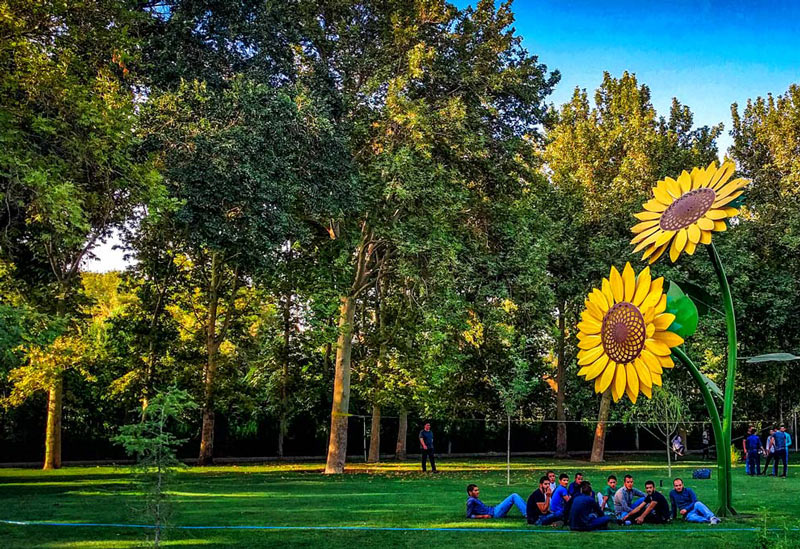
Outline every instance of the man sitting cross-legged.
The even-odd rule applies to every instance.
[[[479,519],[504,518],[513,505],[516,505],[524,518],[527,514],[525,501],[517,494],[513,493],[496,506],[486,506],[479,498],[479,489],[477,485],[470,483],[467,487],[468,499],[466,505],[466,518]]]
[[[540,524],[540,520],[547,516],[549,513],[550,500],[551,494],[549,477],[547,475],[540,477],[539,488],[534,491],[529,497],[526,504],[527,516],[527,520],[528,524]]]
[[[648,480],[645,485],[647,495],[643,501],[627,515],[627,520],[634,522],[636,524],[641,524],[645,522],[658,524],[668,522],[671,518],[669,505],[666,499],[660,492],[656,491],[654,481]]]
[[[591,486],[588,481],[582,481],[580,488],[580,494],[576,495],[573,499],[569,516],[569,525],[571,530],[576,531],[590,531],[602,529],[607,529],[609,522],[613,520],[612,517],[604,515],[597,502],[593,496]]]
[[[614,497],[617,491],[617,479],[615,475],[609,475],[607,482],[607,486],[603,488],[603,490],[597,493],[597,499],[599,507],[604,513],[606,515],[616,518],[616,513],[614,505]]]
[[[673,483],[674,488],[669,494],[672,505],[672,517],[673,519],[680,515],[688,522],[719,524],[720,520],[707,506],[698,500],[696,495],[692,489],[684,486],[682,479],[676,478]]]
[[[646,494],[635,488],[634,487],[634,480],[632,476],[628,474],[624,478],[622,487],[615,492],[614,499],[614,507],[620,521],[626,521],[630,512],[642,501]],[[641,500],[634,499],[641,498]]]

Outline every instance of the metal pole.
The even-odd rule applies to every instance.
[[[793,432],[795,439],[794,438],[795,444],[795,450],[797,453],[798,449],[798,445],[797,428],[797,414],[796,409],[793,414]]]
[[[363,431],[363,446],[364,458],[365,464],[367,461],[367,444],[366,423],[366,417],[365,415],[362,419]]]

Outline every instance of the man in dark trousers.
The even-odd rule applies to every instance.
[[[421,463],[423,472],[427,472],[426,463],[429,457],[430,460],[432,473],[437,473],[435,462],[434,451],[434,440],[430,422],[425,422],[423,430],[422,429],[419,434],[419,438],[421,447],[421,452],[422,458]]]
[[[573,498],[569,518],[569,525],[571,530],[576,531],[590,531],[608,528],[608,523],[613,520],[613,517],[605,516],[599,506],[592,494],[592,489],[589,481],[584,481],[580,484],[579,493]]]
[[[747,462],[749,466],[747,474],[753,476],[761,474],[760,467],[760,452],[763,451],[763,447],[760,438],[756,433],[756,429],[752,426],[749,430],[749,435],[745,441],[747,453]],[[776,449],[777,451],[778,440],[776,437]]]
[[[646,497],[638,506],[629,513],[627,519],[635,524],[649,523],[654,524],[664,523],[671,520],[671,513],[669,505],[666,499],[660,492],[656,491],[654,482],[649,480],[645,483],[646,493]]]
[[[783,470],[782,477],[786,477],[787,473],[787,438],[784,425],[781,428],[775,431],[773,435],[774,439],[774,452],[773,475],[778,475],[779,469],[779,463],[783,462]]]

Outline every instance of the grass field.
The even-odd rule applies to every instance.
[[[798,526],[800,479],[792,466],[788,479],[745,477],[742,466],[734,470],[735,505],[740,515],[717,526],[695,525],[679,522],[661,527],[615,527],[613,531],[590,534],[528,526],[515,510],[504,520],[471,521],[464,518],[465,486],[470,481],[480,485],[482,500],[494,505],[513,490],[527,499],[539,476],[548,468],[572,474],[580,469],[596,488],[608,474],[634,474],[637,486],[643,489],[645,480],[664,481],[664,494],[670,485],[663,462],[638,457],[595,466],[580,461],[514,460],[510,487],[506,486],[504,461],[441,461],[439,475],[418,473],[416,463],[384,463],[368,467],[354,463],[347,474],[334,477],[320,475],[322,464],[291,464],[258,466],[194,468],[180,472],[170,486],[174,510],[172,526],[337,526],[393,528],[459,528],[451,531],[321,530],[234,530],[226,529],[169,530],[166,547],[322,547],[353,549],[407,547],[445,548],[469,545],[483,547],[517,547],[523,544],[569,545],[592,542],[608,546],[650,546],[698,549],[724,547],[800,546],[800,532],[789,530]],[[0,468],[0,520],[135,524],[144,520],[134,509],[137,497],[126,471],[107,467],[69,468],[51,472]],[[117,527],[75,527],[0,524],[1,548],[124,548],[145,546],[146,530]],[[691,481],[691,470],[703,464],[699,462],[682,462],[673,468],[673,476],[681,475],[713,509],[715,501],[715,481]],[[766,521],[771,530],[766,541],[761,530]]]

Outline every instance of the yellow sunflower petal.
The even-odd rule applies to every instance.
[[[712,236],[710,230],[702,230],[701,233],[700,243],[703,244],[707,245],[711,243],[711,240]]]
[[[643,349],[640,356],[641,359],[651,372],[661,373],[662,369],[660,364],[656,356],[646,349]]]
[[[678,259],[685,246],[687,239],[687,234],[685,229],[680,229],[673,240],[670,249],[670,258],[673,263]]]
[[[723,232],[727,230],[727,226],[725,222],[723,221],[714,221],[714,231],[719,232]]]
[[[671,354],[671,350],[669,346],[662,340],[653,338],[649,338],[645,340],[645,348],[652,353],[657,356],[667,356]],[[670,332],[658,332],[661,334]],[[579,366],[583,363],[579,361]]]
[[[673,323],[676,318],[674,314],[668,313],[664,313],[657,316],[654,321],[654,325],[658,331],[664,331]]]
[[[646,337],[653,337],[656,331],[655,325],[652,323],[646,323]]]
[[[594,303],[590,300],[588,298],[585,302],[586,309],[590,312],[591,316],[598,319],[602,321],[604,316],[604,312]]]
[[[662,386],[662,376],[659,374],[651,373],[651,375],[652,381],[654,386]]]
[[[669,246],[668,244],[664,244],[656,249],[652,256],[648,259],[648,264],[652,264],[659,259],[668,248]]]
[[[639,379],[638,374],[635,367],[633,363],[628,363],[625,367],[626,371],[626,375],[627,389],[626,393],[629,397],[635,403],[639,390]]]
[[[743,191],[738,191],[731,194],[724,198],[716,200],[713,204],[712,207],[716,208],[723,207],[743,194]]]
[[[634,271],[629,262],[627,261],[622,273],[623,288],[624,292],[623,296],[623,300],[629,302],[633,299],[636,287],[636,279]]]
[[[706,186],[711,175],[706,169],[694,168],[691,173],[693,182],[692,186],[693,190]]]
[[[660,299],[658,303],[654,308],[654,310],[655,314],[659,314],[663,313],[666,309],[667,302],[667,298],[665,294],[662,294]]]
[[[645,230],[641,232],[634,236],[630,242],[632,244],[642,243],[642,246],[647,245],[647,244],[656,240],[661,231],[660,227],[657,225],[653,227]]]
[[[665,244],[661,246],[657,246],[653,245],[643,254],[642,259],[643,261],[646,260],[655,254],[655,259],[648,262],[651,263],[661,255],[666,248],[667,248],[668,244]]]
[[[615,304],[613,293],[608,279],[603,278],[601,286],[601,290],[607,301],[609,305],[609,308]]]
[[[704,217],[697,220],[697,224],[698,228],[704,231],[709,231],[713,230],[714,226],[713,220],[708,219]]]
[[[671,357],[672,356],[661,356],[657,357],[662,368],[673,368],[674,366],[674,362]]]
[[[585,322],[579,322],[577,326],[579,330],[585,334],[590,335],[599,334],[601,330],[601,325],[598,323],[590,323],[583,321]]]
[[[612,396],[615,402],[619,400],[624,393],[626,385],[626,371],[624,365],[620,364],[617,364],[616,371],[614,376],[614,380],[612,386]]]
[[[663,181],[664,185],[671,196],[675,198],[679,198],[682,194],[680,186],[677,181],[667,176]]]
[[[747,185],[748,181],[740,178],[729,182],[716,191],[716,200],[721,200],[738,190]]]
[[[596,360],[604,353],[604,349],[602,346],[598,346],[587,350],[582,350],[578,352],[578,365],[582,366],[593,363]]]
[[[700,240],[701,233],[700,229],[695,222],[687,227],[687,236],[689,241],[697,244]]]
[[[663,231],[661,235],[656,239],[654,245],[656,246],[660,246],[669,242],[671,238],[675,235],[675,231]]]
[[[696,249],[697,244],[690,241],[688,241],[684,250],[684,252],[688,255],[693,255]]]
[[[729,217],[733,217],[739,214],[739,209],[731,207],[725,207],[724,210],[727,216]]]
[[[595,347],[601,344],[602,340],[601,335],[590,335],[579,341],[578,348],[583,350],[587,350]]]
[[[722,220],[728,217],[723,209],[714,209],[712,208],[705,213],[704,216],[705,217],[712,220]]]
[[[597,289],[593,289],[593,290],[589,295],[589,300],[593,303],[604,313],[608,311],[609,307],[605,297],[601,291]]]
[[[648,398],[652,398],[652,388],[644,385],[641,385],[640,390],[643,395],[644,395]]]
[[[651,277],[649,265],[641,271],[636,280],[636,287],[632,302],[637,307],[642,303],[650,291],[651,283]]]
[[[624,288],[622,278],[616,267],[612,266],[611,269],[609,279],[611,290],[616,303],[623,301],[624,292]]]
[[[734,164],[731,162],[725,162],[720,167],[712,176],[709,182],[709,187],[715,189],[715,190],[722,186],[732,175],[734,171]]]
[[[635,225],[631,228],[631,232],[635,234],[641,233],[647,229],[651,229],[659,225],[659,220],[652,220],[650,221],[644,221],[639,223]]]
[[[665,212],[668,206],[654,199],[651,199],[643,205],[643,208],[648,211],[655,212]]]
[[[657,212],[643,211],[634,214],[634,216],[641,221],[656,220],[660,220],[662,214]]]
[[[637,358],[634,363],[638,377],[640,382],[640,386],[644,386],[651,387],[652,383],[650,374],[650,370],[641,358]]]
[[[608,355],[603,354],[594,362],[590,365],[586,366],[585,377],[587,381],[593,380],[602,374],[607,365],[608,365],[609,359]]]
[[[645,310],[644,309],[643,317],[645,324],[652,324],[654,320],[656,315],[655,313],[655,309],[651,307]]]
[[[616,370],[616,366],[614,362],[610,361],[600,377],[598,377],[596,382],[595,387],[596,392],[601,393],[605,392],[611,384],[614,378],[614,375]]]
[[[682,193],[685,193],[691,190],[692,183],[690,175],[685,169],[678,178],[678,182],[680,186]]]
[[[664,204],[668,206],[672,203],[674,199],[667,191],[667,190],[659,185],[658,185],[652,189],[655,199]]]
[[[684,343],[684,339],[678,335],[672,332],[666,331],[658,331],[654,336],[655,340],[665,344],[670,347],[675,347]],[[661,355],[664,356],[668,356],[672,352]]]
[[[580,315],[582,320],[588,322],[602,324],[603,315],[595,316],[588,310],[583,310]]]
[[[649,293],[642,303],[640,309],[646,309],[655,307],[663,294],[664,277],[659,277],[651,282],[650,292]]]

